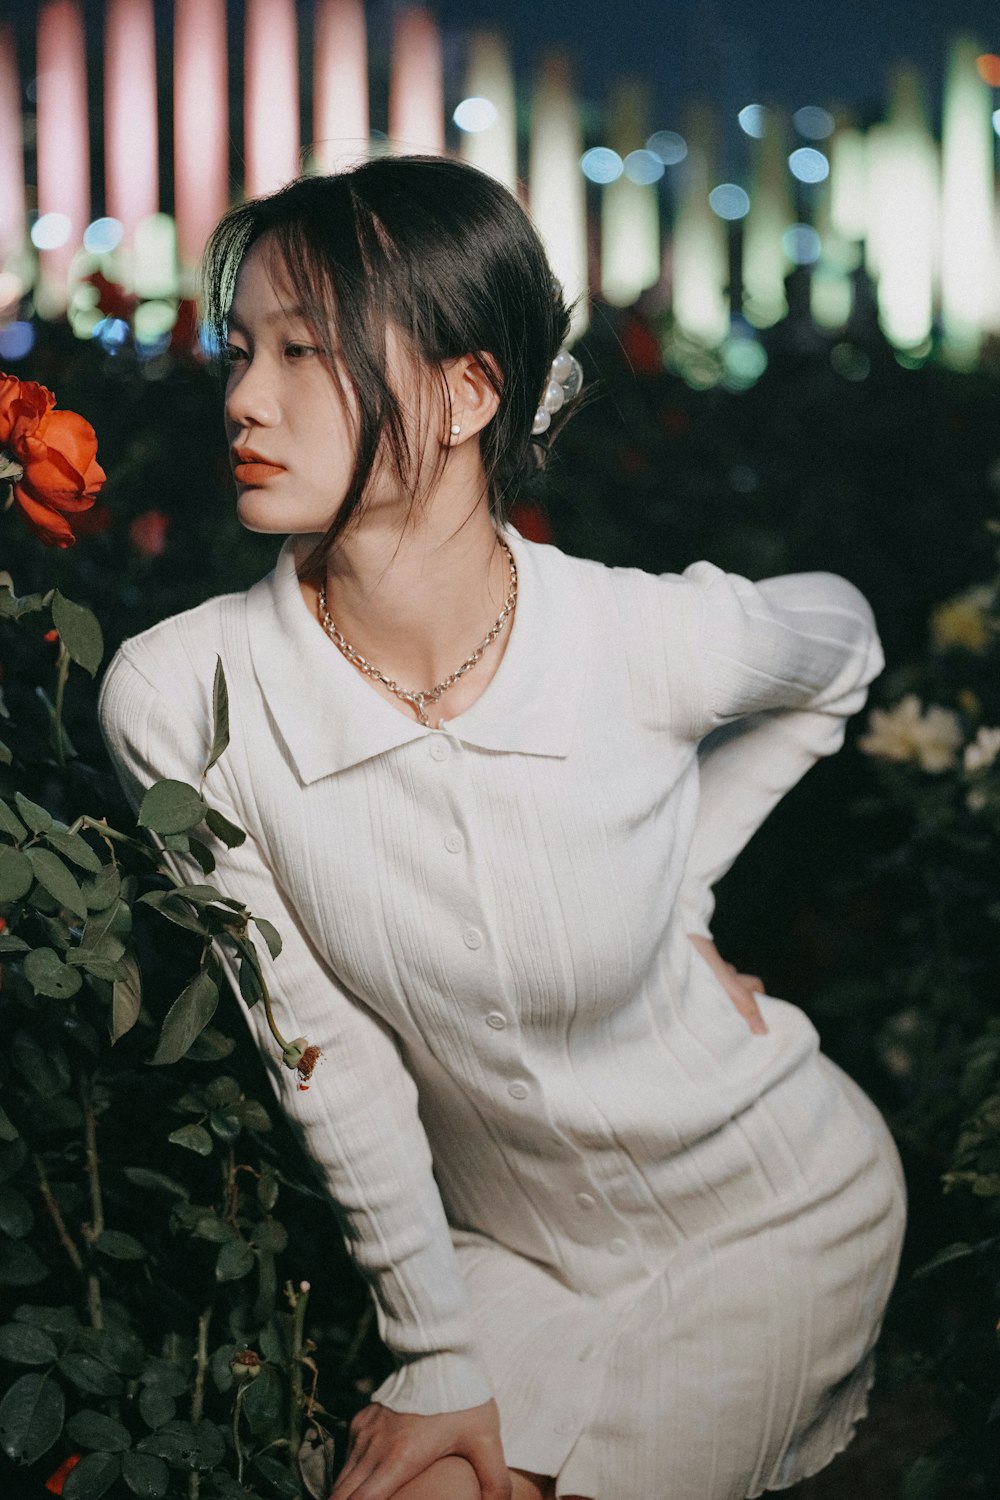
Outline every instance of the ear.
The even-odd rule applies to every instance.
[[[452,446],[459,444],[485,427],[495,414],[499,404],[499,397],[486,372],[487,365],[499,380],[499,370],[493,357],[485,353],[464,355],[449,362],[445,367],[452,405],[452,422],[461,428],[460,434],[448,434],[446,441]]]

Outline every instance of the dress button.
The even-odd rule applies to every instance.
[[[609,1243],[609,1249],[611,1253],[617,1256],[621,1256],[627,1254],[628,1250],[628,1244],[626,1240],[622,1238],[613,1238]]]
[[[482,933],[474,927],[469,927],[463,934],[463,940],[467,947],[471,949],[477,949],[482,945],[483,939]]]
[[[464,843],[462,836],[456,832],[452,832],[447,834],[444,840],[445,847],[451,852],[456,853],[462,850]]]
[[[430,747],[430,753],[433,759],[437,761],[444,761],[450,755],[450,748],[446,742],[442,739],[436,738],[432,740]]]
[[[579,1192],[576,1196],[576,1202],[581,1209],[589,1210],[596,1206],[596,1198],[591,1194],[587,1192]]]
[[[516,1099],[521,1100],[527,1097],[529,1093],[529,1088],[523,1081],[515,1081],[510,1084],[508,1088],[509,1094]]]
[[[485,1018],[486,1024],[495,1030],[501,1030],[505,1029],[507,1025],[507,1021],[501,1012],[491,1012]]]

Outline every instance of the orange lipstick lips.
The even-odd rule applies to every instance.
[[[234,475],[238,483],[245,486],[259,485],[279,474],[285,472],[284,466],[274,464],[252,450],[244,449],[232,449]]]

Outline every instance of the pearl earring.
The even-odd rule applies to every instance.
[[[461,432],[461,428],[460,424],[452,424],[451,428],[451,432],[453,435],[457,435]]]

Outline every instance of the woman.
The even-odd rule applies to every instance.
[[[845,579],[815,572],[752,583],[700,561],[679,575],[609,567],[525,540],[504,517],[566,413],[568,315],[533,228],[514,198],[489,177],[453,160],[379,158],[337,177],[303,179],[227,214],[206,252],[208,306],[230,360],[225,413],[243,525],[287,536],[274,571],[247,592],[213,599],[124,643],[101,695],[103,731],[133,801],[158,776],[198,782],[211,738],[213,670],[221,655],[230,688],[231,747],[206,778],[206,797],[250,834],[239,850],[218,849],[218,884],[280,927],[285,949],[265,970],[278,1006],[325,1056],[308,1093],[296,1093],[260,1030],[275,1082],[337,1204],[350,1251],[374,1290],[380,1333],[398,1365],[357,1419],[333,1500],[543,1500],[743,1500],[816,1471],[845,1444],[865,1406],[875,1341],[897,1264],[904,1209],[898,1157],[875,1106],[824,1056],[806,1016],[721,960],[711,940],[712,887],[783,793],[821,756],[835,752],[883,662],[868,603]]]

